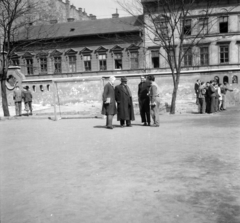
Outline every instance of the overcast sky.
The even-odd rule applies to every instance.
[[[78,9],[80,7],[84,9],[85,9],[88,14],[93,14],[97,16],[97,18],[109,18],[116,12],[116,8],[118,8],[118,12],[122,18],[122,16],[129,16],[129,14],[128,14],[120,8],[120,7],[116,2],[116,0],[70,0],[71,4],[75,5]]]

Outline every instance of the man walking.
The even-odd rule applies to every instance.
[[[22,101],[23,95],[22,90],[20,90],[19,86],[16,86],[16,87],[13,93],[13,98],[15,102],[15,108],[16,116],[21,116],[22,114]]]
[[[109,78],[109,82],[104,86],[103,99],[102,114],[107,116],[106,119],[106,127],[109,129],[113,129],[113,127],[112,123],[113,117],[116,113],[117,112],[115,98],[115,94],[114,83],[116,78],[114,76],[110,76]]]
[[[138,86],[138,96],[139,106],[141,118],[141,120],[144,126],[150,126],[150,106],[149,104],[150,102],[148,94],[149,92],[150,84],[143,75],[142,77],[141,75],[141,81]]]
[[[132,99],[132,95],[130,90],[127,84],[127,79],[126,77],[122,77],[121,80],[121,84],[115,87],[115,96],[117,104],[117,120],[120,121],[121,128],[122,126],[123,128],[126,120],[126,125],[127,127],[131,127],[131,121],[135,120],[134,113],[134,111]]]
[[[160,98],[160,95],[159,88],[155,81],[155,77],[152,75],[149,76],[149,81],[151,82],[150,93],[150,101],[151,113],[154,124],[153,123],[152,127],[158,127],[160,126],[159,117]]]

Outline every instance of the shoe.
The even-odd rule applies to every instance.
[[[143,126],[147,126],[147,123],[144,123]]]
[[[127,125],[127,127],[132,127],[131,123],[130,125]]]
[[[151,126],[150,122],[149,124],[148,122],[148,126]]]
[[[113,126],[107,126],[107,129],[113,129]]]
[[[160,127],[160,125],[155,124],[150,127]]]
[[[123,125],[119,126],[122,128],[125,126]]]

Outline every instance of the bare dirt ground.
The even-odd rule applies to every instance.
[[[0,121],[0,150],[1,184],[1,223],[139,223],[240,223],[240,121],[239,108],[233,108],[226,112],[214,115],[161,115],[161,128],[142,127],[138,116],[132,128],[121,128],[115,119],[116,126],[114,130],[104,129],[105,119],[77,119],[61,120],[57,122],[45,119],[20,119]]]

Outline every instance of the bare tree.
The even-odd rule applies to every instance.
[[[198,46],[206,41],[205,39],[211,31],[217,21],[218,23],[218,18],[215,14],[220,12],[226,15],[231,11],[235,9],[239,4],[238,0],[231,0],[231,6],[228,6],[229,1],[221,0],[206,0],[202,1],[196,0],[116,0],[121,7],[130,14],[136,16],[143,13],[144,19],[140,21],[144,31],[144,42],[148,42],[151,41],[154,45],[163,48],[159,52],[162,58],[164,58],[171,71],[173,83],[173,88],[170,113],[175,115],[178,88],[180,80],[181,72],[184,66],[193,66],[193,57],[196,53],[199,57]],[[204,58],[198,58],[198,64],[203,63]],[[224,12],[220,11],[224,8]]]
[[[27,0],[0,0],[0,35],[2,39],[1,47],[0,45],[2,57],[2,65],[0,73],[1,91],[2,100],[2,104],[4,116],[10,116],[8,106],[6,87],[6,82],[8,69],[12,52],[12,41],[14,37],[21,27],[29,23],[30,16],[34,9],[34,4],[30,4]]]

